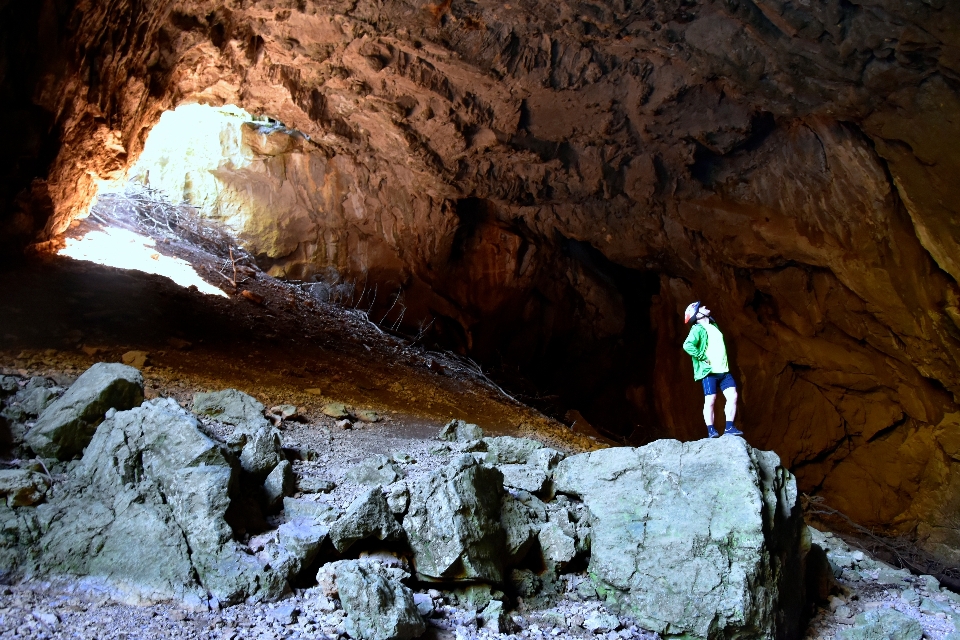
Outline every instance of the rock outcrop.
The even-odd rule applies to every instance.
[[[505,536],[500,520],[501,498],[503,489],[502,474],[494,468],[483,466],[470,454],[463,454],[444,468],[409,483],[410,503],[402,524],[413,553],[413,562],[419,579],[429,581],[483,581],[498,583],[503,580],[503,555]]]
[[[141,407],[117,413],[100,425],[79,463],[69,474],[69,479],[53,500],[36,508],[42,534],[36,544],[35,561],[39,572],[98,577],[108,582],[130,601],[148,601],[175,598],[198,605],[207,601],[207,594],[226,604],[247,598],[262,599],[279,597],[285,586],[284,579],[242,551],[224,517],[230,504],[230,488],[234,481],[234,469],[219,446],[199,431],[197,420],[170,398],[145,402]]]
[[[399,569],[390,569],[375,561],[347,560],[325,565],[318,577],[322,584],[332,583],[331,593],[338,596],[347,614],[346,629],[350,637],[362,640],[406,640],[419,637],[425,632],[426,626],[415,604],[412,591],[399,581],[409,576]]]
[[[803,524],[795,481],[773,453],[754,450],[740,438],[729,436],[691,443],[663,440],[637,449],[616,448],[572,456],[561,462],[556,471],[557,490],[582,498],[593,518],[589,572],[609,606],[634,614],[644,627],[668,635],[688,635],[701,638],[746,636],[776,638],[797,638],[804,587],[802,570]],[[562,535],[557,527],[551,537]]]
[[[62,459],[68,459],[79,456],[90,441],[97,427],[110,409],[123,410],[138,406],[143,400],[143,377],[139,370],[119,363],[97,363],[81,375],[65,394],[44,409],[35,425],[27,434],[26,441],[32,450],[41,456]]]

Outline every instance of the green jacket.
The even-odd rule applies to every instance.
[[[683,344],[683,350],[687,352],[692,358],[695,381],[699,381],[711,373],[712,369],[706,357],[707,343],[707,330],[700,323],[695,323],[692,327],[686,339]]]

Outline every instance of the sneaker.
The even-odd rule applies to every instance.
[[[715,438],[719,436],[718,432],[716,430],[713,426],[709,426],[708,429],[708,438]]]
[[[725,429],[724,435],[743,436],[743,432],[738,429],[734,426]]]

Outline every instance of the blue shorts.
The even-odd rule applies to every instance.
[[[736,384],[731,374],[729,372],[720,374],[709,374],[701,380],[702,382],[705,396],[716,395],[718,387],[722,391],[731,388],[736,388]]]

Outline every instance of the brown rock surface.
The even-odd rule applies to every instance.
[[[0,52],[4,115],[24,124],[10,135],[21,160],[3,159],[1,236],[22,243],[45,224],[40,240],[54,239],[93,197],[94,179],[119,175],[141,152],[147,132],[164,110],[185,102],[230,103],[283,121],[283,130],[245,129],[254,164],[216,172],[234,210],[252,213],[238,225],[238,235],[272,273],[300,279],[328,273],[380,293],[370,304],[385,323],[414,329],[433,318],[434,339],[485,359],[520,366],[593,424],[637,443],[661,436],[700,438],[699,397],[679,345],[685,334],[678,312],[697,297],[717,310],[742,388],[742,424],[753,445],[778,450],[802,484],[864,524],[919,534],[943,554],[960,547],[955,515],[960,478],[956,443],[960,357],[959,140],[960,5],[940,0],[785,1],[651,0],[644,2],[320,2],[315,0],[70,3],[53,0],[36,7],[0,5]]]

